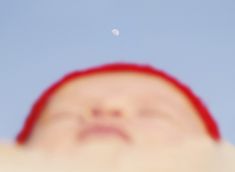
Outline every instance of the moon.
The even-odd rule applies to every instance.
[[[113,36],[119,36],[120,35],[120,31],[117,29],[112,29],[112,32]]]

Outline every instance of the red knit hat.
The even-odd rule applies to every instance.
[[[215,121],[205,106],[197,96],[187,87],[171,76],[162,71],[155,69],[148,65],[129,64],[125,63],[116,63],[112,64],[108,64],[80,71],[76,71],[69,74],[65,76],[60,80],[47,89],[38,99],[34,104],[27,118],[21,131],[17,136],[16,141],[20,144],[24,144],[28,139],[33,129],[39,118],[42,111],[50,97],[60,88],[66,83],[72,80],[88,76],[93,74],[102,73],[127,71],[148,74],[153,76],[162,78],[166,80],[180,90],[191,103],[198,113],[199,116],[203,122],[206,128],[208,133],[214,141],[219,141],[221,138],[219,130]]]

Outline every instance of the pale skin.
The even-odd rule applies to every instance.
[[[111,72],[107,73],[95,74],[74,80],[67,83],[63,86],[53,95],[44,109],[39,120],[32,133],[29,140],[26,144],[26,147],[43,149],[47,151],[75,152],[85,150],[87,146],[92,145],[98,149],[104,148],[113,152],[120,150],[127,149],[132,146],[142,146],[158,148],[162,146],[178,144],[186,140],[202,138],[209,138],[208,134],[205,127],[194,108],[183,94],[168,82],[160,78],[140,73],[130,72]],[[83,131],[90,128],[94,125],[109,128],[115,128],[115,132],[98,130],[88,133]]]

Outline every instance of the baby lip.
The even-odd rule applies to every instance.
[[[80,139],[84,139],[90,135],[95,134],[99,135],[99,134],[103,136],[104,135],[110,135],[117,136],[121,138],[125,141],[129,142],[130,140],[130,138],[126,132],[125,132],[121,129],[117,127],[108,125],[100,124],[94,124],[81,130],[80,134],[79,132],[79,137]]]

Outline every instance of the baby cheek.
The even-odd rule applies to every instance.
[[[168,121],[161,119],[155,118],[151,118],[145,117],[147,118],[138,118],[134,119],[132,123],[134,128],[144,131],[154,131],[158,130],[162,128],[167,128],[171,126],[168,123]]]
[[[35,132],[33,134],[33,138],[34,142],[42,143],[47,144],[53,146],[53,145],[55,146],[67,143],[68,142],[73,142],[76,136],[76,135],[78,128],[72,121],[65,121],[61,122],[52,122],[51,124],[43,125],[39,126],[35,128]]]
[[[181,130],[171,122],[165,119],[135,119],[132,123],[132,125],[131,125],[134,135],[135,138],[140,142],[150,144],[169,143],[176,142],[176,141],[181,139],[183,135],[183,131],[179,131]]]

